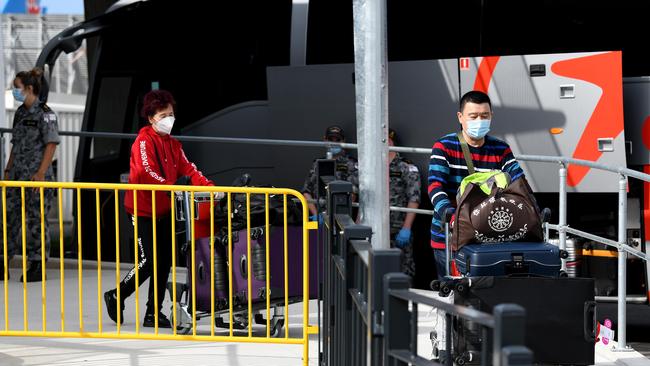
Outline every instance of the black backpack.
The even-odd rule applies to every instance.
[[[249,194],[250,202],[247,206],[247,195],[244,193],[235,193],[231,195],[231,209],[233,230],[237,230],[247,227],[248,215],[250,215],[250,227],[257,227],[266,225],[266,199],[265,194]],[[282,226],[284,223],[284,195],[269,194],[269,225],[274,226]],[[287,225],[299,225],[302,221],[302,209],[299,201],[289,196],[287,198]],[[215,210],[215,223],[222,227],[226,227],[228,220],[227,198],[223,198],[216,207]],[[232,185],[241,187],[250,186],[251,178],[249,174],[244,174],[235,180]],[[258,187],[271,187],[269,186],[255,186]],[[250,212],[247,211],[250,206]]]

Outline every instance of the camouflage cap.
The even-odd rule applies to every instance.
[[[333,126],[329,126],[326,130],[325,135],[325,139],[336,138],[341,141],[344,140],[344,133],[342,128],[338,126],[334,125]]]

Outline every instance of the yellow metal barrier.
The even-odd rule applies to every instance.
[[[307,203],[301,194],[295,190],[274,188],[181,186],[13,181],[0,181],[1,186],[4,272],[4,330],[0,330],[0,336],[23,336],[166,340],[183,340],[303,345],[302,365],[308,365],[308,337],[318,331],[316,326],[309,325],[309,230],[317,229],[317,223],[308,221]],[[29,301],[30,285],[22,283],[22,303],[23,329],[12,329],[11,314],[15,314],[18,307],[16,294],[19,290],[9,282],[8,239],[8,215],[19,215],[22,226],[22,276],[27,279],[27,247],[26,190],[38,191],[40,199],[40,253],[46,252],[46,213],[44,207],[45,189],[53,189],[58,193],[59,261],[58,275],[60,303],[60,330],[53,330],[54,326],[48,323],[48,285],[57,280],[54,276],[46,279],[46,255],[41,255],[41,314],[42,326],[40,330],[29,329],[30,307],[38,303]],[[140,331],[140,319],[140,254],[138,228],[138,191],[152,191],[153,263],[150,286],[154,286],[154,304],[166,294],[158,294],[158,249],[156,206],[156,192],[170,192],[171,277],[172,329],[168,332],[159,332],[159,315],[155,310],[153,333]],[[134,235],[133,240],[135,288],[135,315],[134,332],[127,332],[121,318],[119,308],[122,301],[120,265],[124,264],[120,259],[120,211],[119,192],[133,191],[133,219]],[[191,283],[191,334],[179,334],[181,307],[189,310],[186,303],[181,306],[177,285],[176,201],[174,192],[189,192],[190,245]],[[66,276],[64,254],[63,189],[76,191],[77,209],[76,235],[78,256],[77,263],[78,331],[66,331]],[[210,267],[210,303],[209,314],[197,312],[195,220],[198,214],[195,210],[195,196],[209,194],[210,219],[209,230]],[[108,330],[114,323],[104,315],[103,287],[102,276],[107,272],[101,257],[102,249],[102,192],[112,193],[114,197],[115,253],[115,284],[118,310],[115,330]],[[241,304],[234,308],[233,268],[233,194],[244,194],[246,198],[246,273],[247,285],[245,313]],[[94,191],[96,236],[97,314],[92,314],[92,307],[85,307],[84,288],[91,288],[90,276],[84,279],[84,267],[90,264],[82,260],[82,217],[93,213],[82,211],[82,191]],[[215,199],[216,192],[224,192],[227,205],[227,257],[227,283],[228,291],[227,306],[215,309],[216,294],[215,251],[215,208],[218,203]],[[251,210],[251,195],[263,195],[266,209],[263,227],[265,287],[262,300],[253,303],[252,283],[253,273]],[[294,196],[301,204],[302,242],[302,296],[289,295],[289,267],[288,196]],[[271,273],[272,263],[271,230],[282,230],[282,253],[276,257],[282,259],[284,289],[281,296],[271,294]],[[302,336],[289,337],[289,304],[302,301]],[[269,211],[271,195],[281,195],[283,209],[282,228],[271,225]],[[271,308],[276,316],[280,311],[286,320],[284,337],[272,337]],[[9,189],[20,189],[21,212],[7,212],[7,193]],[[227,313],[229,324],[227,333],[215,334],[215,317]],[[245,334],[234,329],[234,315],[245,317],[247,325]],[[252,326],[257,314],[266,316],[263,334]],[[210,318],[210,331],[198,330],[197,323],[201,316]],[[84,329],[84,316],[97,320],[97,331]],[[185,302],[190,301],[185,291]]]

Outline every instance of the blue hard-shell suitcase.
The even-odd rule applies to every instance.
[[[560,252],[558,247],[549,243],[511,242],[504,243],[484,244],[472,244],[463,246],[456,254],[455,261],[457,268],[462,275],[473,277],[478,276],[504,276],[512,274],[528,274],[557,277],[560,273],[561,264],[560,259]]]

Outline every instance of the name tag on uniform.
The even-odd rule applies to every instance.
[[[348,171],[348,167],[347,164],[337,164],[337,171],[347,172]]]
[[[390,173],[390,177],[401,177],[401,172],[397,171],[391,171]]]
[[[37,127],[38,123],[38,121],[34,120],[24,120],[23,123],[25,126],[30,127]]]

